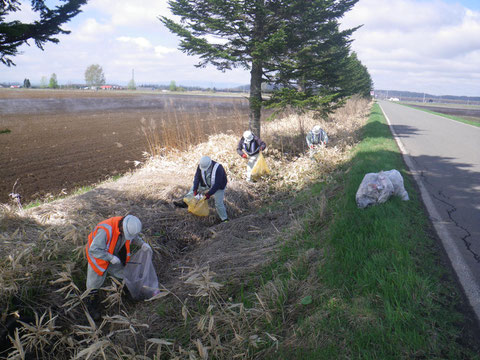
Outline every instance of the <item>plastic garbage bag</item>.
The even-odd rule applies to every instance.
[[[183,199],[183,200],[188,206],[188,211],[197,216],[199,216],[204,217],[209,215],[209,209],[207,200],[204,198],[199,199],[193,196],[188,196]]]
[[[359,208],[364,208],[368,206],[386,202],[392,195],[396,195],[400,196],[402,200],[409,200],[408,194],[405,189],[403,183],[403,179],[400,173],[395,169],[390,171],[375,173],[369,173],[365,175],[356,193],[356,203]]]
[[[252,177],[260,177],[262,176],[270,173],[270,171],[267,164],[265,159],[262,153],[260,152],[258,159],[253,168],[251,174]]]
[[[394,189],[394,195],[396,195],[400,197],[403,201],[409,200],[409,196],[407,191],[405,190],[404,185],[403,177],[402,176],[398,170],[393,169],[393,170],[383,172],[390,180],[392,182]]]
[[[125,283],[130,293],[135,300],[148,299],[156,295],[159,291],[158,280],[152,260],[152,251],[140,250],[133,254],[130,260],[125,267],[124,276]]]

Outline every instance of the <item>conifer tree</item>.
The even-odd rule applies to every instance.
[[[260,124],[261,108],[265,104],[261,92],[262,82],[267,82],[276,89],[267,105],[274,106],[320,109],[318,107],[327,107],[341,96],[334,83],[340,77],[339,60],[348,56],[349,37],[357,28],[339,31],[338,20],[359,0],[170,0],[169,5],[173,14],[180,17],[180,22],[176,22],[166,17],[159,18],[167,28],[181,38],[180,49],[190,55],[199,55],[201,60],[197,66],[203,67],[210,63],[223,72],[239,66],[250,71],[250,114],[249,127],[255,134],[260,135]],[[213,36],[220,40],[216,43],[209,41]]]
[[[18,54],[18,47],[32,39],[36,46],[43,50],[43,45],[47,42],[59,43],[59,40],[53,36],[60,34],[66,34],[71,33],[59,27],[81,12],[80,7],[88,1],[86,0],[64,0],[64,4],[58,6],[54,9],[50,9],[46,4],[47,0],[31,0],[31,6],[33,11],[39,13],[40,19],[31,23],[26,23],[16,20],[5,22],[6,15],[20,11],[20,0],[2,0],[0,3],[0,62],[8,66],[15,65],[11,58]]]
[[[373,86],[372,80],[367,68],[364,66],[358,58],[356,53],[352,52],[344,61],[342,74],[339,80],[339,84],[345,96],[356,94],[358,94],[364,97],[369,97]]]

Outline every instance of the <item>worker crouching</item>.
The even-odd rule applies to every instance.
[[[93,319],[98,320],[101,314],[98,293],[106,278],[107,273],[123,281],[125,265],[130,261],[130,248],[131,244],[137,245],[144,251],[152,251],[150,246],[141,239],[139,235],[142,229],[142,223],[138,218],[132,215],[128,215],[124,217],[112,217],[97,224],[93,231],[88,236],[88,242],[86,246],[86,256],[88,261],[88,265],[86,287],[90,292],[87,307]]]
[[[311,158],[323,147],[328,143],[328,137],[326,133],[319,125],[315,125],[309,133],[307,134],[306,139],[307,144],[309,148],[309,155]]]
[[[237,152],[242,158],[248,159],[246,173],[246,181],[252,181],[251,177],[252,171],[259,157],[260,151],[262,151],[266,148],[266,144],[258,137],[254,135],[251,131],[248,130],[243,133],[243,135],[238,144],[237,148]]]
[[[200,160],[196,170],[193,185],[185,197],[190,197],[194,196],[198,199],[204,197],[208,200],[212,196],[214,196],[216,210],[219,217],[222,222],[228,221],[228,216],[224,201],[224,196],[227,183],[227,177],[224,169],[222,165],[216,162],[211,160],[211,158],[207,156],[203,156]],[[178,207],[188,207],[183,201],[174,201],[174,205]]]

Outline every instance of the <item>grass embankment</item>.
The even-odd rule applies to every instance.
[[[477,119],[479,120],[469,120],[469,119],[453,115],[450,115],[437,112],[422,108],[420,108],[413,106],[405,104],[406,106],[432,114],[440,116],[447,118],[467,124],[475,126],[480,127],[480,118],[474,118]]]
[[[382,359],[443,358],[454,359],[479,358],[467,332],[463,328],[468,321],[458,309],[463,300],[434,238],[412,178],[408,177],[402,158],[377,104],[363,132],[363,142],[355,149],[353,159],[338,173],[335,186],[319,184],[296,198],[312,208],[310,215],[304,219],[304,230],[294,236],[282,246],[278,260],[266,270],[257,280],[270,289],[271,297],[269,306],[274,317],[265,330],[281,338],[279,352],[269,354],[273,358],[322,359],[349,358]],[[362,210],[355,205],[355,193],[365,173],[396,168],[403,174],[411,200],[404,202],[397,198],[390,199],[387,203]],[[327,202],[311,204],[309,199],[325,192]],[[252,293],[260,290],[251,286]],[[243,291],[242,298],[249,298]]]

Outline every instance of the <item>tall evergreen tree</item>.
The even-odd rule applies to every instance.
[[[358,94],[364,97],[370,97],[370,92],[373,88],[373,83],[367,68],[361,62],[358,58],[356,53],[352,52],[343,62],[343,69],[342,74],[339,80],[339,85],[345,96],[348,96]]]
[[[46,4],[47,0],[31,0],[31,6],[33,11],[39,13],[40,19],[31,23],[24,23],[18,20],[6,22],[5,18],[7,14],[14,13],[20,10],[20,0],[2,0],[0,3],[0,62],[8,66],[15,65],[11,59],[18,54],[18,47],[32,39],[38,47],[43,50],[43,45],[47,42],[59,43],[59,40],[53,36],[60,34],[66,34],[71,33],[59,27],[81,12],[80,7],[85,4],[88,0],[64,0],[64,4],[51,10]]]
[[[238,66],[250,71],[250,129],[259,136],[261,109],[264,104],[261,93],[262,81],[277,86],[268,105],[273,106],[294,106],[300,108],[308,108],[328,107],[330,103],[335,101],[337,92],[334,82],[339,76],[337,59],[348,55],[349,36],[357,29],[339,31],[338,20],[359,0],[170,0],[169,5],[173,14],[180,17],[179,23],[165,17],[159,18],[166,27],[181,38],[180,49],[190,55],[199,55],[201,60],[197,67],[212,64],[224,72]],[[218,44],[208,41],[208,35],[221,39]]]

